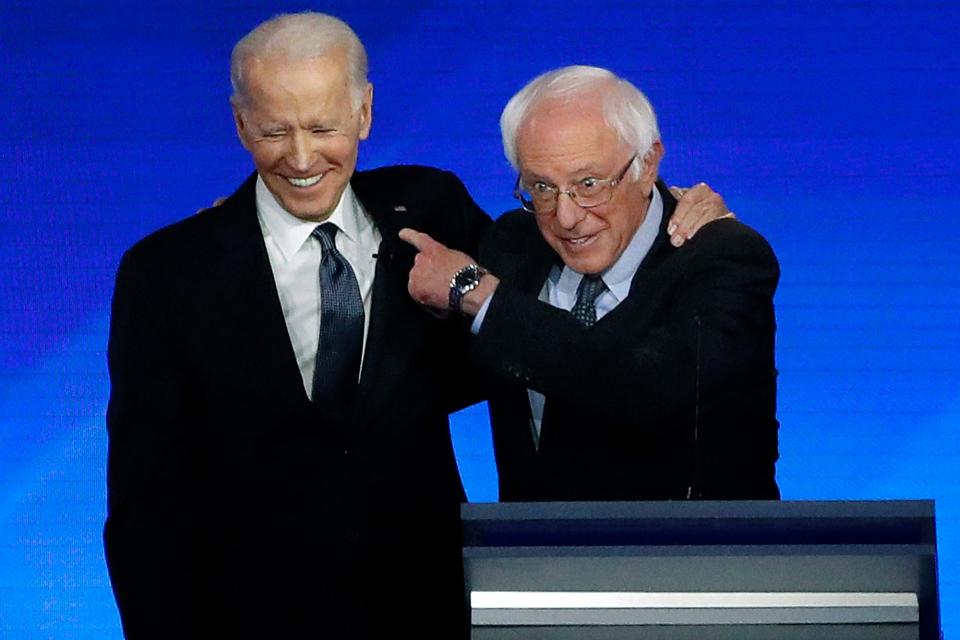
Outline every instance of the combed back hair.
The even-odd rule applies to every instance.
[[[232,102],[239,107],[246,106],[249,96],[244,75],[244,65],[250,59],[279,59],[287,61],[294,61],[325,56],[336,50],[342,50],[346,55],[354,109],[360,108],[367,84],[368,62],[364,47],[354,32],[346,23],[332,16],[314,12],[302,12],[290,14],[282,14],[260,24],[245,36],[234,46],[231,57],[231,82],[233,90]]]
[[[574,65],[549,71],[534,79],[510,99],[501,115],[500,122],[503,148],[506,157],[515,170],[520,171],[517,153],[517,134],[533,108],[543,101],[552,100],[573,101],[588,94],[600,94],[602,102],[602,111],[605,122],[617,132],[621,140],[641,157],[645,156],[660,136],[654,111],[646,96],[630,82],[605,69],[590,66]],[[634,179],[639,177],[643,163],[634,163],[631,168],[631,174]]]

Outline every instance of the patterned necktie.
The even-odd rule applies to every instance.
[[[588,328],[593,326],[597,320],[595,303],[597,299],[607,288],[601,277],[596,275],[585,275],[578,286],[576,303],[571,310],[571,314],[582,324]]]
[[[327,222],[317,227],[312,234],[321,244],[322,254],[319,271],[321,305],[319,338],[312,389],[312,401],[318,405],[336,412],[351,406],[358,381],[363,345],[364,311],[359,288],[353,269],[336,247],[334,241],[338,228],[334,223]]]

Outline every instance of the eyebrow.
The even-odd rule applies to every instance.
[[[596,177],[603,173],[586,165],[582,165],[568,174],[572,176],[582,175],[578,178],[570,178],[576,182],[587,177]],[[522,179],[526,182],[534,181],[547,183],[556,186],[556,183],[544,176],[535,173],[531,174],[530,178],[522,178],[523,174],[521,173]]]
[[[265,121],[263,122],[255,122],[256,127],[262,131],[274,130],[281,129],[286,129],[288,125],[275,121]]]

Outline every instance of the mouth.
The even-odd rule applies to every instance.
[[[292,185],[298,188],[308,188],[313,186],[320,182],[323,177],[324,177],[325,173],[320,173],[313,176],[299,178],[295,177],[284,176],[285,179]]]
[[[562,239],[565,245],[575,250],[588,246],[596,240],[598,234],[594,234],[590,235],[586,235],[573,238],[564,238]]]

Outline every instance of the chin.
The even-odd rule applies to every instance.
[[[322,219],[328,216],[335,207],[335,203],[332,203],[328,197],[321,200],[317,199],[306,201],[291,198],[281,203],[287,211],[296,217],[309,220]]]
[[[572,256],[566,255],[562,257],[566,265],[579,273],[586,274],[597,274],[606,270],[612,263],[599,256]]]

